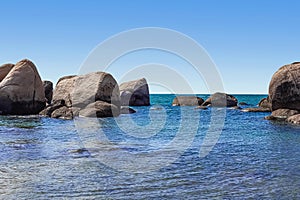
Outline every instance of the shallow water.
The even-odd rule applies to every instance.
[[[190,199],[242,199],[246,198],[265,199],[300,199],[300,127],[285,124],[273,123],[262,118],[269,113],[244,113],[239,110],[226,109],[226,116],[223,130],[215,145],[206,157],[199,157],[199,150],[205,146],[204,139],[210,126],[212,110],[196,110],[192,107],[181,108],[170,106],[174,95],[151,95],[152,107],[135,107],[137,113],[130,115],[121,115],[116,121],[112,118],[94,120],[78,119],[74,121],[68,121],[30,116],[25,117],[9,116],[0,116],[0,199],[48,199],[52,198],[89,199],[181,199],[185,198]],[[255,106],[263,96],[259,95],[237,95],[238,101],[244,101]],[[183,135],[178,134],[183,125]],[[198,129],[193,133],[196,124]]]

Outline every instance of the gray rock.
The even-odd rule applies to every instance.
[[[299,111],[295,110],[285,109],[278,109],[274,111],[273,111],[271,115],[273,118],[278,119],[286,119],[294,115],[299,114]]]
[[[147,82],[145,78],[141,78],[143,79],[140,79],[123,83],[120,85],[120,89],[121,105],[124,106],[149,106],[150,104],[150,99],[149,90]]]
[[[51,115],[53,112],[54,111],[60,108],[61,107],[66,106],[65,101],[63,100],[59,100],[55,101],[51,104],[47,106],[46,107],[46,108],[39,113],[39,115],[44,116],[51,117]]]
[[[300,114],[298,114],[296,115],[290,116],[287,120],[287,122],[294,124],[300,125]]]
[[[54,91],[53,98],[52,102],[58,102],[62,100],[65,102],[65,108],[60,107],[55,109],[49,108],[52,112],[51,117],[56,117],[67,119],[71,117],[79,116],[92,117],[114,117],[120,115],[120,97],[119,88],[117,83],[113,77],[109,74],[104,72],[95,72],[84,75],[78,76],[68,76],[61,78],[58,82]],[[57,114],[56,109],[60,109]],[[56,105],[52,104],[51,106],[53,107]]]
[[[202,98],[194,96],[178,96],[174,98],[172,104],[174,106],[199,106],[205,101]]]
[[[107,73],[103,72],[95,72],[84,75],[78,76],[75,82],[75,87],[71,93],[72,101],[72,106],[78,107],[80,108],[84,108],[88,105],[97,101],[101,101],[106,102],[110,104],[113,104],[120,108],[120,94],[118,85],[116,81],[113,76]]]
[[[207,106],[209,105],[213,107],[232,107],[237,106],[238,102],[238,101],[234,96],[226,94],[227,93],[219,93],[219,92],[214,94],[205,101],[202,105],[203,106]]]
[[[273,76],[269,86],[269,98],[272,105],[272,110],[275,110],[283,108],[287,109],[296,110],[300,110],[300,63],[296,62],[288,65],[286,65],[280,68]]]
[[[95,117],[99,118],[110,117],[115,117],[120,115],[120,107],[119,109],[116,105],[112,104],[102,101],[97,101],[95,102],[90,104],[85,108],[79,111],[79,116],[84,117]]]
[[[271,109],[269,108],[259,107],[256,107],[252,108],[247,108],[241,110],[244,112],[271,112]]]
[[[127,106],[121,106],[120,113],[121,114],[132,114],[137,112],[133,109]]]
[[[195,109],[207,110],[209,108],[206,106],[197,106]]]
[[[47,104],[51,104],[53,93],[53,83],[50,81],[43,81],[43,83],[45,94],[46,99],[47,103]]]
[[[65,106],[61,107],[53,111],[51,115],[52,118],[67,119],[73,119],[73,114],[72,109]]]
[[[262,98],[258,104],[259,107],[266,108],[270,108],[271,110],[271,106],[272,107],[270,102],[269,99],[270,98],[263,98],[263,100]]]
[[[37,114],[46,106],[44,88],[39,74],[35,66],[30,60],[24,59],[17,63],[15,66],[9,65],[7,69],[11,68],[8,74],[4,77],[0,83],[0,112],[3,114],[22,115]],[[6,73],[2,73],[3,76]]]
[[[245,102],[241,102],[238,104],[244,106],[249,105],[249,104]]]
[[[4,79],[11,70],[15,65],[13,64],[3,64],[5,65],[1,65],[0,68],[0,82]]]
[[[72,91],[74,90],[75,82],[78,77],[73,75],[74,76],[66,76],[59,79],[57,83],[53,93],[53,97],[52,101],[56,102],[57,101],[64,100],[67,107],[71,107],[72,106],[72,102],[71,95]]]

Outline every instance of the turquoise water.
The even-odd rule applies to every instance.
[[[238,110],[226,109],[225,123],[220,136],[210,152],[206,157],[199,157],[199,151],[204,145],[204,139],[210,126],[212,110],[196,110],[192,107],[183,108],[170,106],[174,95],[151,95],[151,107],[135,107],[137,113],[130,115],[121,115],[116,121],[112,118],[77,121],[68,121],[30,116],[23,117],[9,116],[0,116],[0,199],[63,199],[192,199],[296,199],[300,199],[300,127],[286,124],[275,123],[262,119],[269,113],[245,113]],[[254,106],[266,95],[235,95],[240,100]],[[177,140],[179,131],[183,125],[182,119],[185,119],[183,139]],[[191,134],[195,123],[197,127],[195,134]],[[208,95],[198,95],[206,98]],[[172,141],[176,141],[172,147]]]

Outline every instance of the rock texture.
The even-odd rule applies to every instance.
[[[66,76],[59,79],[57,83],[53,94],[53,98],[52,101],[55,102],[62,100],[64,100],[65,104],[67,107],[71,107],[72,105],[71,94],[74,88],[76,79],[79,77],[74,75],[72,76]]]
[[[269,87],[269,101],[271,105],[272,114],[265,118],[271,120],[284,120],[289,123],[300,124],[299,114],[300,112],[300,62],[296,62],[282,67],[273,75]]]
[[[15,65],[9,64],[4,66],[5,70],[1,70],[1,74],[3,78],[0,84],[0,113],[5,114],[22,115],[35,114],[39,113],[45,106],[45,95],[44,90],[43,83],[38,72],[36,67],[30,60],[24,59],[19,62]]]
[[[268,97],[266,98],[261,99],[259,103],[258,104],[259,107],[263,108],[267,108],[271,109],[271,107],[272,107]]]
[[[91,117],[109,117],[118,116],[120,113],[120,97],[119,88],[117,83],[113,77],[109,74],[104,72],[95,72],[84,75],[78,76],[68,76],[61,78],[58,82],[54,91],[53,97],[52,104],[46,107],[40,114],[41,115],[47,116],[55,118],[67,119],[71,119],[76,116]]]
[[[269,95],[270,101],[272,105],[272,110],[276,110],[282,108],[290,109],[295,110],[300,110],[300,62],[296,62],[282,67],[274,74],[271,80],[269,87]]]
[[[123,83],[120,85],[120,89],[121,105],[124,106],[148,106],[150,105],[150,101],[149,90],[147,82],[145,78],[141,78],[143,79],[140,79]]]
[[[194,96],[178,96],[174,98],[172,104],[174,106],[198,106],[203,105],[201,104],[205,101],[202,98]]]
[[[45,92],[45,96],[47,103],[47,104],[51,104],[53,93],[53,83],[50,81],[43,81],[44,90]]]
[[[215,93],[205,101],[202,105],[203,106],[209,106],[209,105],[213,107],[233,107],[237,106],[238,102],[238,101],[234,96],[226,94],[227,93]]]
[[[115,106],[117,105],[112,104],[102,101],[97,101],[95,102],[90,104],[85,108],[79,111],[79,116],[88,117],[93,117],[102,118],[106,117],[119,116],[120,114],[120,107]]]
[[[10,71],[15,65],[13,64],[5,64],[1,66],[0,67],[0,82],[5,78]]]
[[[287,121],[288,122],[294,124],[300,125],[300,114],[296,114],[298,115],[294,115],[288,118]]]

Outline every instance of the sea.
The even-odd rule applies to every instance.
[[[138,112],[128,115],[121,115],[116,118],[107,118],[97,119],[77,118],[73,120],[66,120],[46,118],[35,116],[0,116],[0,199],[198,199],[300,199],[300,127],[280,122],[274,122],[263,119],[271,113],[243,112],[239,109],[221,108],[210,108],[206,110],[195,109],[195,107],[172,107],[172,101],[175,95],[167,94],[151,94],[151,106],[139,107],[132,107]],[[255,107],[264,95],[235,95],[241,103],[246,101],[247,105],[241,105],[242,108]],[[205,99],[209,95],[196,95]]]

